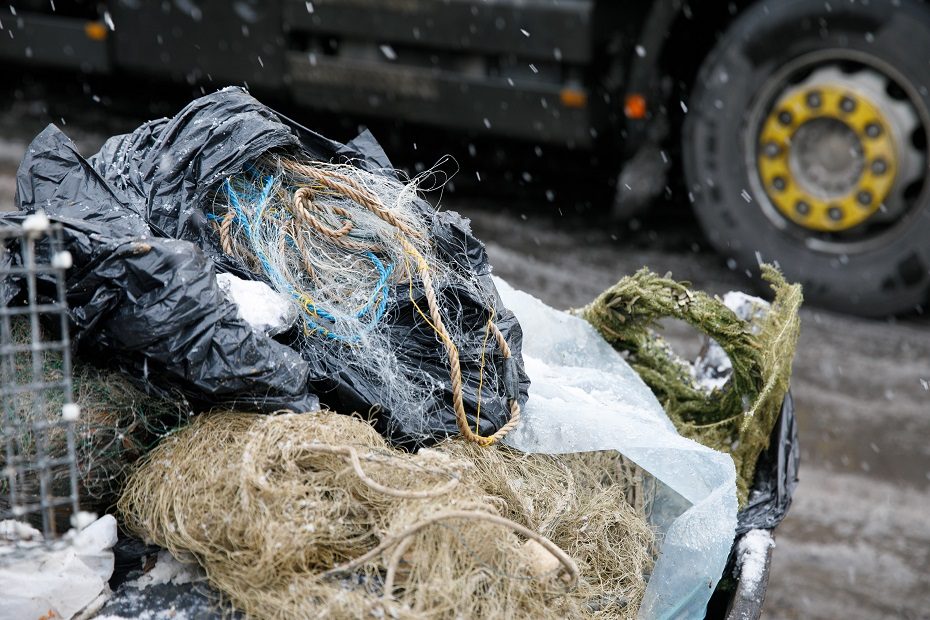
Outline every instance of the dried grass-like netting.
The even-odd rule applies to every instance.
[[[386,616],[393,617],[634,617],[655,558],[655,537],[646,520],[642,475],[614,452],[564,456],[528,455],[500,445],[484,448],[455,439],[411,455],[391,448],[373,428],[358,418],[320,412],[271,416],[231,413],[200,416],[188,427],[168,437],[144,459],[129,480],[118,507],[129,529],[177,554],[190,551],[203,566],[212,584],[250,616],[265,618]]]

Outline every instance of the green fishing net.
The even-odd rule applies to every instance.
[[[626,353],[629,362],[654,392],[681,434],[712,448],[731,454],[736,465],[739,505],[745,505],[759,455],[767,446],[787,391],[800,325],[798,313],[803,298],[800,285],[787,283],[776,268],[763,264],[761,273],[774,292],[774,299],[767,311],[756,314],[749,320],[742,320],[719,299],[692,289],[689,283],[675,281],[669,275],[661,276],[645,269],[623,279],[596,298],[591,304],[575,312],[587,320],[618,350]],[[672,318],[684,321],[716,341],[729,357],[733,373],[722,388],[707,390],[696,383],[692,367],[678,356],[655,329],[662,318]]]

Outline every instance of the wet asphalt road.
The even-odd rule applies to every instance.
[[[765,611],[765,618],[930,618],[930,317],[907,317],[892,321],[870,321],[805,307],[801,339],[792,381],[802,440],[801,480],[790,515],[777,531],[777,543]],[[476,234],[486,242],[495,273],[558,308],[584,304],[620,277],[645,265],[717,294],[747,286],[744,280],[697,242],[699,235],[689,220],[667,204],[655,204],[650,220],[637,227],[610,224],[599,215],[560,217],[560,203],[542,205],[458,194],[442,204],[471,218]],[[113,114],[90,93],[55,102],[54,86],[38,86],[18,98],[7,88],[0,103],[0,209],[12,208],[15,169],[31,137],[51,120],[62,123],[84,154],[91,154],[108,134],[130,129],[153,114],[140,103],[138,112]],[[668,337],[684,352],[696,352],[697,339],[685,326],[667,325]],[[470,174],[465,162],[461,174]]]

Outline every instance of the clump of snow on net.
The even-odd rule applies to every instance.
[[[282,156],[267,156],[244,173],[227,180],[216,195],[211,216],[221,228],[224,218],[231,217],[229,250],[290,301],[298,313],[301,334],[298,347],[309,361],[318,358],[363,378],[381,391],[379,405],[405,417],[405,427],[415,435],[430,436],[426,415],[434,398],[449,388],[450,375],[436,376],[422,369],[417,355],[411,352],[411,341],[445,361],[445,348],[432,321],[423,290],[422,268],[428,269],[446,329],[456,346],[465,342],[463,331],[476,329],[474,313],[466,313],[457,301],[465,296],[483,301],[487,316],[477,317],[484,334],[483,346],[458,347],[462,360],[463,382],[479,381],[483,398],[505,398],[505,383],[491,357],[496,354],[495,340],[485,322],[492,317],[496,294],[470,271],[436,251],[431,231],[435,211],[419,192],[440,189],[446,180],[435,168],[399,181],[394,170],[367,171],[348,164],[332,164]],[[321,174],[341,186],[354,186],[382,207],[382,214],[320,181]],[[397,301],[413,301],[412,316],[397,317]],[[294,202],[301,188],[309,188],[308,200]],[[468,366],[478,369],[475,377],[469,376]],[[308,224],[308,216],[319,226]]]

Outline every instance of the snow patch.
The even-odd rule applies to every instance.
[[[21,542],[42,541],[43,537],[40,531],[24,522],[13,520],[0,521],[0,543],[5,542]]]
[[[38,211],[29,215],[23,220],[22,227],[24,231],[33,235],[44,233],[49,229],[51,224],[49,219],[43,211]]]
[[[80,417],[80,409],[79,405],[73,403],[69,403],[62,406],[62,418],[66,421],[77,421]]]
[[[134,580],[127,582],[128,586],[142,589],[155,585],[170,584],[180,585],[204,579],[204,574],[198,565],[194,564],[192,560],[188,562],[183,562],[176,559],[166,550],[161,550],[158,555],[155,566],[151,570]]]
[[[287,297],[279,293],[263,282],[242,279],[232,274],[222,273],[216,276],[217,284],[226,295],[237,307],[239,316],[256,330],[270,336],[284,332],[292,326],[298,317],[296,308]]]
[[[776,545],[769,530],[755,529],[746,533],[738,544],[738,560],[740,568],[740,582],[743,596],[747,598],[753,597],[764,574],[768,550]]]

